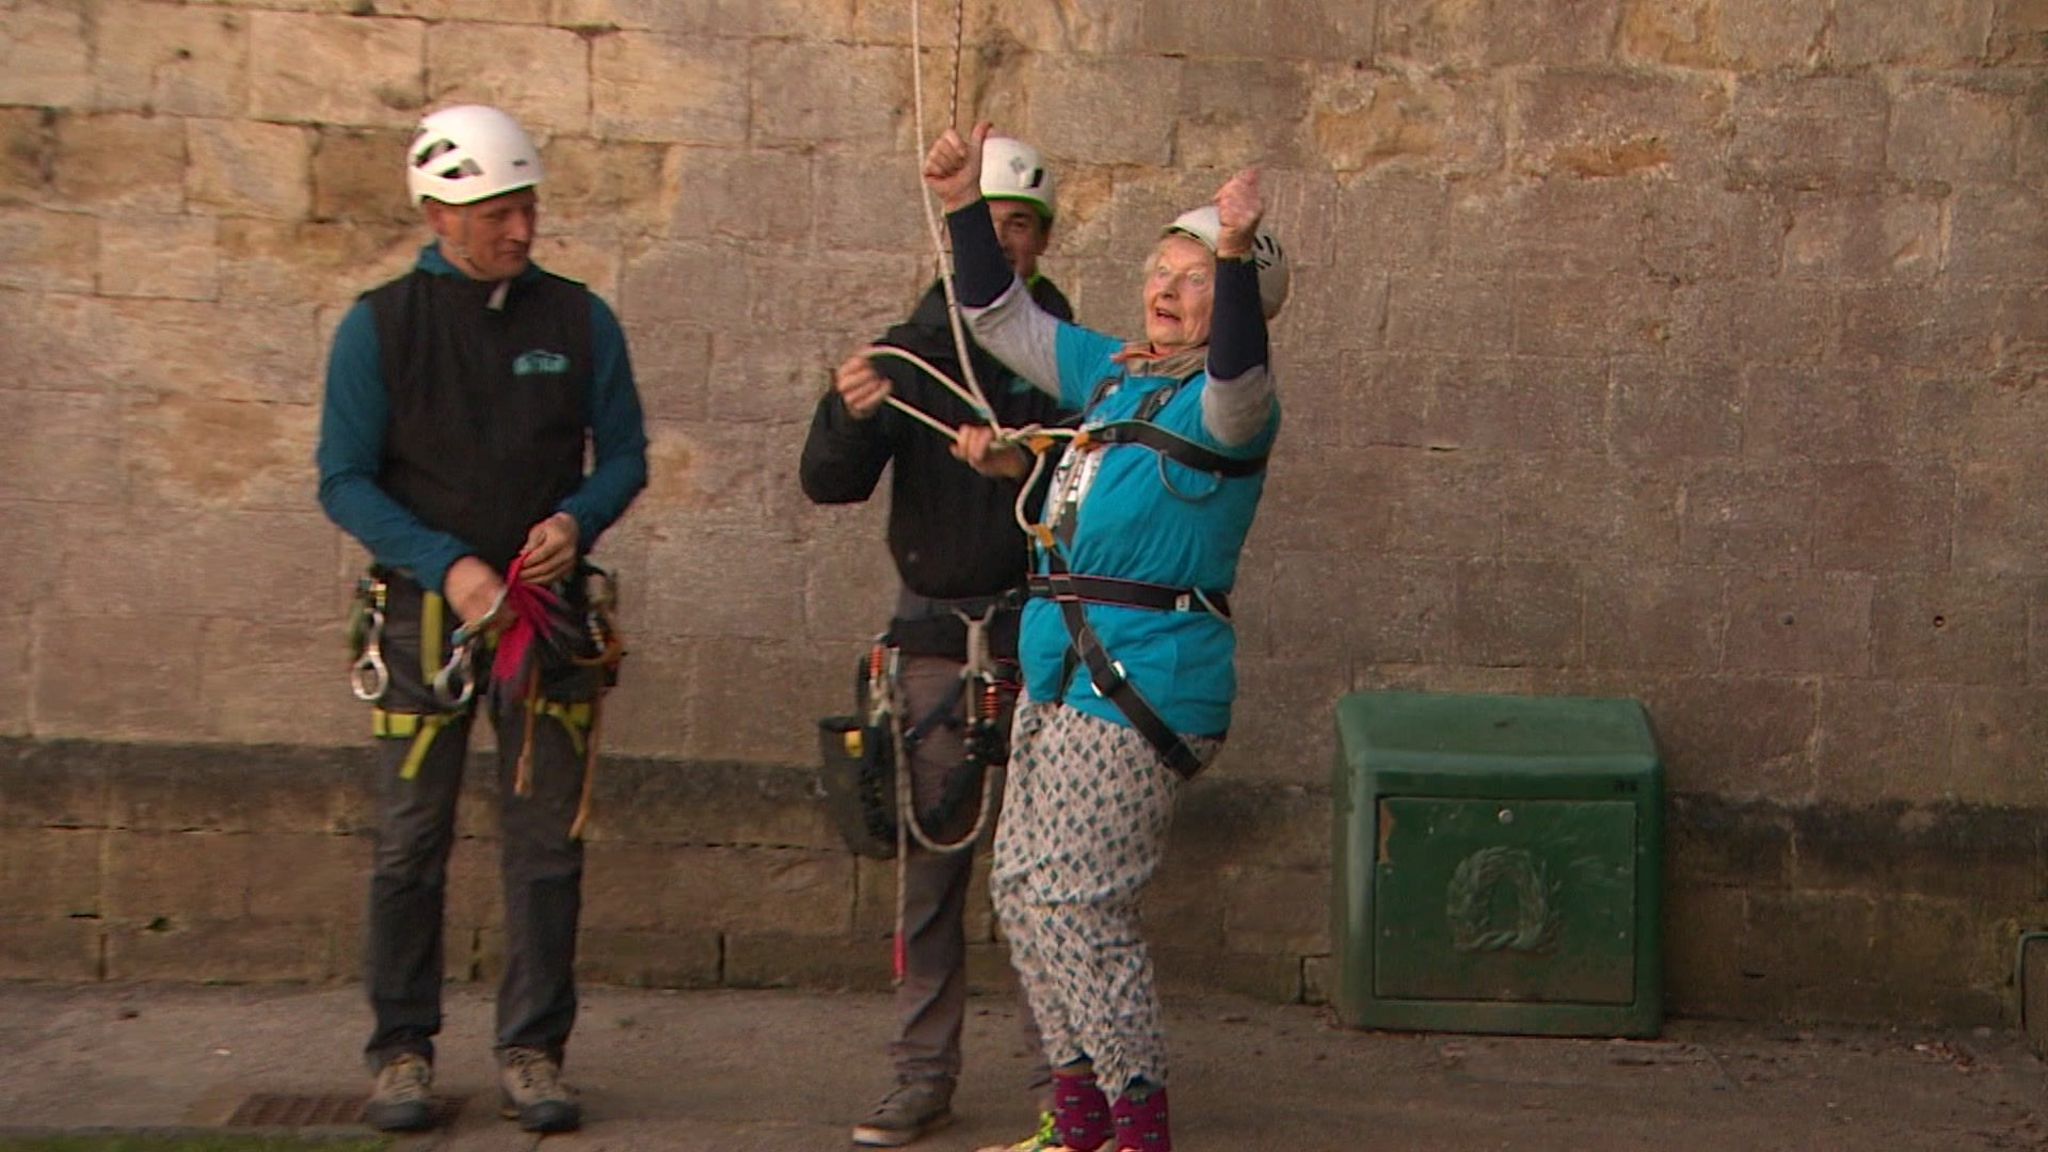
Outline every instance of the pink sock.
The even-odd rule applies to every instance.
[[[1167,1091],[1162,1087],[1146,1092],[1140,1099],[1127,1092],[1116,1100],[1112,1110],[1115,1126],[1118,1152],[1171,1152],[1172,1145],[1168,1112]]]
[[[1072,1073],[1057,1071],[1053,1078],[1055,1130],[1062,1146],[1075,1152],[1093,1152],[1108,1142],[1115,1132],[1110,1104],[1091,1072]]]

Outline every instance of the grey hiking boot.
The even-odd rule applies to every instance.
[[[580,1126],[581,1112],[575,1091],[561,1081],[559,1065],[545,1052],[534,1048],[515,1047],[503,1050],[500,1076],[502,1117],[517,1121],[524,1131],[541,1133],[573,1131]]]
[[[902,1082],[878,1103],[866,1118],[853,1128],[852,1139],[856,1145],[871,1147],[897,1147],[909,1144],[951,1122],[950,1101],[954,1088],[952,1080],[929,1078]]]
[[[376,1074],[370,1096],[364,1107],[363,1120],[379,1131],[419,1131],[429,1127],[432,1120],[433,1100],[430,1092],[432,1069],[426,1058],[414,1053],[401,1053],[382,1066]]]

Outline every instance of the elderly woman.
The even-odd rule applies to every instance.
[[[1170,1152],[1163,1031],[1149,955],[1140,934],[1139,899],[1162,857],[1176,793],[1219,750],[1228,727],[1236,680],[1228,593],[1262,491],[1264,462],[1278,431],[1279,407],[1268,365],[1267,321],[1284,301],[1288,275],[1279,245],[1259,227],[1262,204],[1255,170],[1233,176],[1207,205],[1170,224],[1146,261],[1144,341],[1128,343],[1051,317],[1036,306],[1006,264],[978,189],[984,123],[965,140],[950,130],[928,152],[923,176],[948,212],[960,302],[977,340],[1031,383],[1083,413],[1083,433],[1056,470],[1038,530],[1039,550],[1019,643],[1026,684],[1016,716],[992,885],[998,915],[1057,1077],[1055,1127],[1049,1138],[1077,1152],[1104,1147]],[[960,432],[957,452],[980,469],[1015,473],[1021,456],[982,427]]]

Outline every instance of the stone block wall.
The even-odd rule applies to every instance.
[[[2011,1002],[2011,941],[2048,918],[2036,825],[2048,804],[2041,738],[2048,709],[2048,390],[2048,8],[2033,0],[972,0],[963,11],[958,106],[1041,144],[1059,169],[1063,207],[1047,266],[1095,327],[1133,328],[1138,264],[1163,221],[1257,161],[1296,270],[1296,296],[1274,332],[1288,418],[1239,586],[1243,696],[1229,752],[1203,788],[1154,912],[1163,949],[1209,958],[1280,996],[1318,994],[1332,701],[1380,687],[1637,696],[1655,716],[1676,793],[1670,900],[1674,1006],[1721,1014],[1990,1017]],[[953,7],[941,0],[778,0],[730,6],[599,0],[19,0],[0,9],[0,388],[0,553],[16,559],[16,593],[0,614],[0,733],[66,762],[151,763],[151,747],[212,746],[250,780],[167,769],[5,782],[9,940],[43,942],[13,976],[317,977],[350,971],[344,920],[316,943],[292,909],[338,900],[350,821],[338,790],[366,721],[343,687],[341,609],[361,555],[318,512],[311,461],[327,338],[356,293],[406,268],[425,234],[405,202],[397,157],[420,111],[457,100],[499,102],[537,131],[549,169],[537,258],[603,292],[624,319],[651,424],[653,485],[599,551],[623,575],[632,656],[607,729],[654,812],[678,808],[701,771],[725,820],[807,820],[812,717],[844,708],[849,662],[893,596],[879,509],[813,509],[795,488],[795,453],[829,363],[905,311],[933,267],[917,197],[911,11],[922,8],[924,114],[933,127],[953,114]],[[599,834],[593,908],[623,871],[788,893],[788,918],[755,923],[681,905],[597,917],[590,963],[614,979],[835,980],[851,962],[784,944],[873,926],[877,882],[810,830],[805,836]],[[267,762],[315,763],[339,825],[163,828],[137,812],[162,788],[270,795]],[[263,837],[299,837],[332,890],[254,895],[233,871],[282,847]],[[1262,842],[1222,831],[1235,807],[1278,796],[1311,809]],[[475,972],[490,962],[481,894],[451,923]],[[220,947],[168,947],[156,917],[209,930]]]

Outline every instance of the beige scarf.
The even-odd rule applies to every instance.
[[[1132,342],[1111,357],[1113,362],[1123,365],[1129,374],[1184,379],[1206,368],[1208,350],[1205,344],[1166,354],[1157,353],[1148,342]]]

